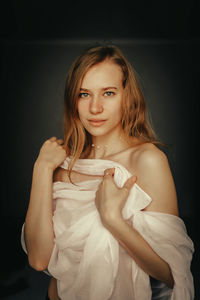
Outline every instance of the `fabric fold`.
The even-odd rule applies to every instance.
[[[170,265],[175,282],[173,290],[169,289],[162,283],[156,281],[153,287],[149,277],[121,247],[117,241],[112,235],[102,224],[95,203],[95,194],[102,179],[92,179],[75,184],[64,182],[54,182],[53,187],[54,211],[53,219],[55,236],[55,244],[48,267],[50,274],[57,279],[57,284],[59,297],[63,300],[122,300],[121,295],[126,294],[126,300],[151,300],[154,287],[156,299],[175,300],[192,300],[194,296],[193,283],[190,266],[193,250],[193,244],[187,234],[184,223],[180,218],[167,214],[143,211],[152,201],[149,195],[142,190],[137,184],[133,185],[123,210],[123,216],[144,238],[158,255]],[[114,161],[97,159],[78,159],[73,167],[73,171],[93,176],[103,176],[105,169],[115,168],[114,181],[118,187],[122,187],[131,174],[120,164]],[[67,170],[69,165],[70,158],[66,158],[61,167]],[[126,270],[127,280],[122,273],[122,269]]]
[[[134,215],[133,222],[133,226],[143,237],[150,245],[155,252],[164,260],[168,263],[171,269],[174,280],[174,287],[172,291],[171,299],[194,299],[193,280],[190,270],[190,266],[194,249],[193,244],[190,238],[188,237],[184,223],[180,218],[173,215],[161,213],[147,211],[143,212],[139,211]],[[137,293],[140,293],[139,289]]]

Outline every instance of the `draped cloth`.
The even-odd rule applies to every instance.
[[[57,279],[58,295],[63,300],[134,300],[166,299],[175,300],[189,300],[194,298],[193,280],[190,270],[192,255],[194,250],[192,240],[188,237],[184,223],[179,217],[168,214],[142,210],[150,204],[152,200],[136,183],[132,188],[123,209],[123,218],[140,233],[158,255],[169,264],[174,278],[174,289],[169,289],[165,284],[155,280],[153,286],[148,274],[144,272],[126,252],[108,230],[102,225],[99,214],[95,205],[95,195],[102,178],[92,178],[75,184],[60,181],[54,182],[53,187],[54,210],[53,219],[55,237],[53,250],[48,267],[49,273]],[[127,179],[131,176],[127,169],[120,164],[111,160],[93,159],[78,159],[72,170],[83,174],[103,176],[105,169],[115,168],[114,181],[118,187],[122,187]],[[69,157],[63,163],[61,167],[68,170]],[[25,249],[23,234],[22,235],[22,243]]]

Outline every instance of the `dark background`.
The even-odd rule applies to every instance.
[[[181,217],[185,222],[189,235],[194,242],[196,251],[192,263],[192,272],[194,276],[195,286],[199,286],[199,241],[197,229],[199,227],[197,210],[198,200],[198,159],[199,89],[199,70],[200,66],[199,53],[199,8],[196,1],[171,1],[89,2],[78,2],[14,1],[7,1],[1,8],[1,60],[2,64],[1,81],[2,147],[5,153],[2,157],[4,168],[2,174],[2,241],[2,264],[0,272],[4,299],[9,300],[44,299],[49,278],[44,274],[36,272],[28,266],[27,259],[20,246],[20,233],[28,205],[33,163],[44,140],[54,135],[62,137],[62,116],[64,87],[67,72],[72,62],[86,47],[95,43],[114,43],[121,48],[137,72],[151,115],[154,127],[160,138],[165,144],[177,189]],[[197,287],[195,300],[200,298]]]

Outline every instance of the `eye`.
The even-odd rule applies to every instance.
[[[85,93],[80,93],[79,96],[79,98],[85,98],[89,96],[89,94],[84,92]]]
[[[111,91],[107,91],[107,93],[106,91],[104,95],[109,96],[113,96],[114,94],[115,93]]]

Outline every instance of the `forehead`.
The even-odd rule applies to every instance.
[[[105,61],[93,66],[87,71],[83,78],[81,86],[82,88],[86,88],[90,89],[91,88],[95,88],[107,86],[116,86],[118,87],[122,85],[123,78],[123,74],[120,66],[110,61]]]

